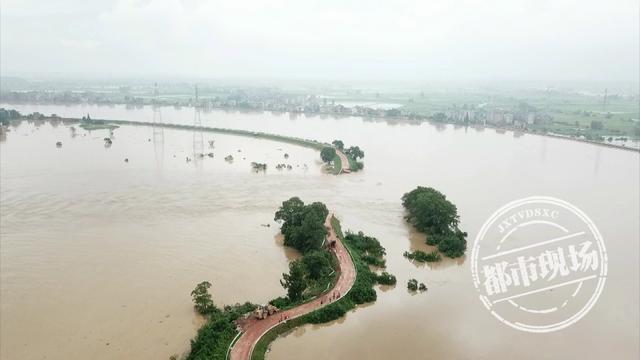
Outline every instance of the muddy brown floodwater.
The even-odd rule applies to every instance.
[[[321,172],[317,151],[271,141],[188,131],[125,126],[115,130],[112,147],[103,146],[107,130],[71,132],[69,125],[19,123],[0,142],[0,307],[0,359],[134,358],[167,360],[170,355],[184,353],[202,320],[194,314],[189,294],[197,282],[208,280],[217,305],[246,301],[260,303],[284,293],[278,281],[295,253],[283,247],[272,215],[283,200],[296,195],[307,201],[322,201],[338,215],[345,229],[362,230],[378,238],[387,250],[388,270],[399,278],[396,288],[379,288],[376,304],[360,307],[335,323],[322,326],[306,326],[274,342],[268,359],[352,359],[425,358],[429,359],[600,358],[630,359],[639,357],[639,326],[640,154],[544,137],[473,129],[368,119],[214,111],[202,114],[202,125],[262,131],[327,141],[337,138],[365,149],[365,171],[336,177]],[[583,319],[566,329],[549,334],[526,334],[499,323],[478,300],[467,259],[448,260],[433,266],[415,266],[402,257],[403,251],[426,248],[423,237],[404,224],[400,196],[418,185],[432,186],[444,192],[459,208],[461,223],[471,242],[486,219],[501,205],[525,196],[540,195],[559,197],[579,207],[595,222],[603,236],[609,256],[609,277],[599,301]],[[151,108],[129,109],[125,107],[2,105],[25,113],[36,111],[64,116],[153,121]],[[161,108],[164,122],[192,124],[193,109]],[[428,284],[428,292],[411,296],[404,287],[410,277]],[[266,173],[253,173],[249,164],[252,160],[269,164]],[[214,152],[214,157],[185,161],[195,152]],[[277,163],[292,163],[293,170],[276,171]],[[228,153],[234,156],[233,164],[223,160]],[[209,151],[209,139],[215,139],[215,148]]]

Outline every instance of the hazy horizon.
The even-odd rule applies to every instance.
[[[430,2],[404,1],[388,4],[359,1],[341,2],[298,2],[282,1],[266,3],[251,1],[164,0],[62,1],[53,3],[30,0],[3,0],[1,7],[0,67],[2,76],[97,78],[163,78],[228,79],[424,82],[608,82],[637,83],[639,78],[639,3],[634,0],[619,0],[613,4],[597,1],[575,1],[494,0],[490,4],[463,0]]]

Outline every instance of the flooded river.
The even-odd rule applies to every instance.
[[[72,131],[69,125],[19,123],[0,142],[1,282],[0,359],[168,359],[171,355],[184,353],[202,320],[194,314],[189,293],[198,281],[211,281],[214,301],[219,305],[248,301],[260,303],[284,293],[278,282],[294,253],[281,245],[273,214],[282,201],[292,196],[325,203],[340,217],[344,228],[363,231],[378,238],[387,250],[388,271],[398,276],[398,285],[391,289],[378,289],[378,302],[359,308],[334,324],[300,328],[274,343],[268,359],[496,359],[531,358],[564,359],[637,358],[639,351],[639,323],[640,157],[638,153],[531,135],[516,136],[512,133],[350,117],[340,118],[283,114],[212,111],[200,115],[202,125],[260,131],[326,141],[341,139],[348,145],[358,145],[365,150],[365,170],[342,177],[322,173],[317,151],[261,139],[143,126],[123,126],[114,131],[112,147],[103,145],[109,130]],[[482,305],[472,282],[469,260],[450,260],[431,266],[416,266],[401,256],[405,250],[426,249],[423,236],[412,231],[404,222],[400,196],[418,185],[432,186],[444,192],[458,207],[462,226],[472,242],[483,223],[498,207],[524,196],[541,195],[559,197],[579,207],[595,222],[603,236],[609,256],[609,276],[603,293],[591,312],[573,326],[550,334],[534,334],[517,331],[498,322]],[[18,105],[0,105],[27,113],[35,111],[69,116],[153,122],[155,113],[151,108],[129,109],[122,107]],[[194,124],[194,109],[160,108],[162,122]],[[404,286],[410,277],[428,284],[428,293],[411,295]],[[267,173],[253,173],[249,164],[253,161],[268,163]],[[213,158],[193,159],[193,152],[214,152]],[[292,164],[292,170],[275,170],[277,163]],[[231,164],[223,159],[229,153],[235,158]]]

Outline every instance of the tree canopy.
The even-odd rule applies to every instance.
[[[462,231],[458,228],[459,218],[456,206],[446,199],[446,196],[434,189],[429,187],[419,187],[407,193],[402,196],[403,205],[407,211],[406,219],[418,230],[427,233],[426,243],[430,245],[437,245],[439,251],[445,255],[453,258],[462,256],[466,250],[467,243],[466,240],[467,233]]]
[[[333,160],[336,155],[336,152],[335,148],[331,147],[324,147],[321,151],[321,158],[325,163],[329,163]]]
[[[451,230],[457,226],[459,218],[456,206],[446,199],[445,195],[435,189],[428,187],[418,187],[408,193],[404,194],[402,198],[403,204],[408,213],[406,219],[420,231],[428,233],[442,234]]]
[[[276,213],[274,220],[282,220],[281,232],[284,236],[284,245],[293,247],[304,253],[321,248],[327,234],[324,223],[328,213],[326,206],[322,203],[316,202],[306,205],[297,197],[293,197],[288,200],[283,202],[282,205]]]
[[[356,160],[357,160],[360,158],[364,158],[364,151],[363,151],[357,146],[353,146],[351,147],[350,147],[345,151],[346,155]]]
[[[289,265],[289,274],[283,272],[283,280],[280,281],[282,286],[287,290],[287,295],[291,301],[297,301],[302,299],[303,292],[307,287],[307,282],[305,276],[305,267],[303,263],[298,260],[294,260]]]
[[[324,276],[329,274],[333,270],[332,266],[331,253],[325,250],[313,250],[305,255],[302,259],[306,269],[309,279],[317,280]]]
[[[199,283],[196,287],[191,293],[196,311],[203,315],[208,314],[216,310],[216,308],[208,291],[212,284],[207,281]]]
[[[332,143],[337,149],[342,150],[344,149],[344,145],[343,141],[339,140],[334,140]]]

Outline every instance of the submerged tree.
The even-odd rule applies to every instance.
[[[326,206],[323,203],[315,202],[306,206],[298,197],[293,197],[283,203],[280,209],[276,212],[274,221],[283,220],[284,222],[281,227],[281,231],[284,236],[284,244],[295,248],[303,253],[320,248],[328,232],[324,226],[324,222],[328,214]]]
[[[208,314],[212,312],[216,309],[211,296],[208,291],[212,284],[207,281],[199,283],[196,287],[191,293],[196,311],[203,315]]]
[[[430,233],[442,234],[454,229],[457,225],[459,219],[456,206],[446,199],[444,195],[435,189],[428,187],[419,187],[407,193],[402,196],[403,205],[408,212],[406,219],[420,231]]]
[[[456,206],[446,199],[445,195],[435,189],[428,187],[418,187],[402,197],[403,205],[407,211],[406,219],[419,230],[427,234],[426,242],[430,245],[437,245],[440,252],[449,257],[453,258],[462,256],[466,250],[467,244],[466,238],[468,234],[460,230],[458,227],[459,218]],[[434,256],[432,260],[436,260]]]
[[[321,151],[321,159],[326,163],[330,163],[334,159],[336,155],[336,151],[335,148],[331,147],[324,147]]]

